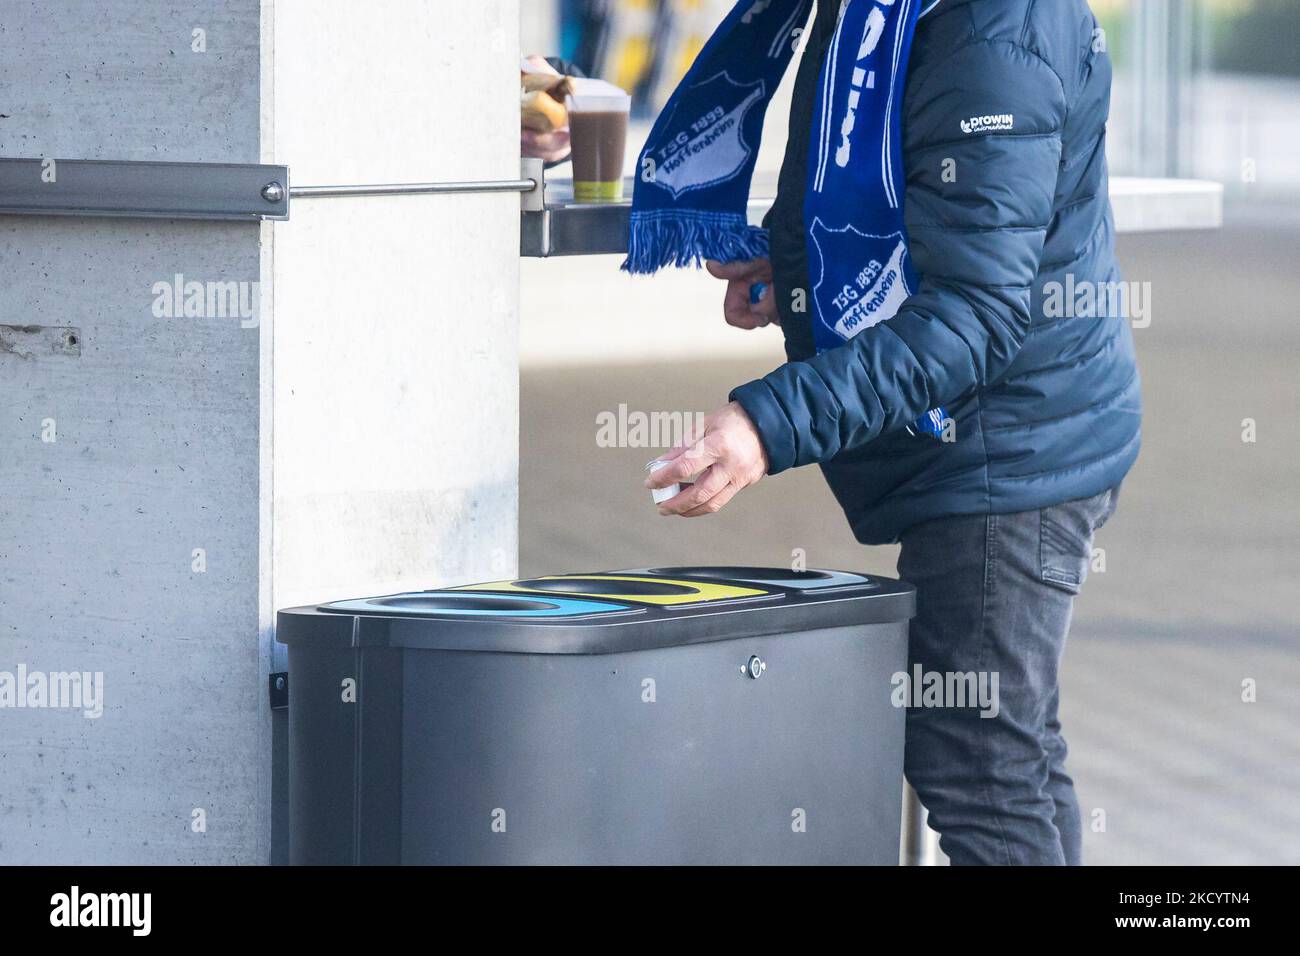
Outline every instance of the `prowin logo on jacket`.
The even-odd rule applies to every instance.
[[[960,121],[960,127],[963,133],[968,134],[1004,130],[1011,130],[1014,126],[1014,114],[991,114],[990,115],[974,116]]]

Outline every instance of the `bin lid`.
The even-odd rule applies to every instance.
[[[597,588],[592,579],[608,580],[611,587],[627,588],[629,579],[682,587],[684,582],[709,595],[727,595],[672,604],[646,602],[646,593],[624,601],[621,595],[499,589],[504,582],[343,601],[281,610],[277,616],[276,639],[288,645],[346,647],[382,646],[418,649],[547,654],[607,654],[758,636],[907,621],[915,614],[915,589],[904,582],[866,575],[817,571],[838,584],[809,589],[807,579],[779,583],[786,569],[745,568],[750,578],[732,578],[721,574],[737,568],[671,568],[669,574],[613,572],[548,576],[505,584],[545,581],[578,581],[577,586]],[[699,586],[716,584],[722,591]]]

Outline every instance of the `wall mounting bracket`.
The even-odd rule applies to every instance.
[[[233,220],[287,219],[288,215],[288,167],[275,165],[58,159],[0,158],[0,212],[8,214]]]
[[[278,165],[29,158],[0,158],[0,214],[223,220],[288,220],[290,199],[480,193],[519,193],[522,197],[521,209],[541,209],[542,165],[524,159],[520,177],[513,179],[306,186],[290,186],[288,166]]]

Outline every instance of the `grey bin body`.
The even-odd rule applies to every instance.
[[[289,855],[294,864],[895,864],[898,858],[905,711],[891,704],[892,675],[906,669],[907,623],[914,611],[914,591],[900,582],[834,572],[749,568],[676,568],[559,576],[284,610],[278,615],[277,638],[289,647]]]

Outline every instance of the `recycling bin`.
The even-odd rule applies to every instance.
[[[846,572],[743,567],[676,567],[556,575],[350,600],[284,610],[277,615],[277,639],[287,645],[289,664],[289,854],[298,864],[895,864],[898,858],[905,712],[891,704],[892,677],[906,668],[907,624],[914,612],[914,590],[903,582]]]

